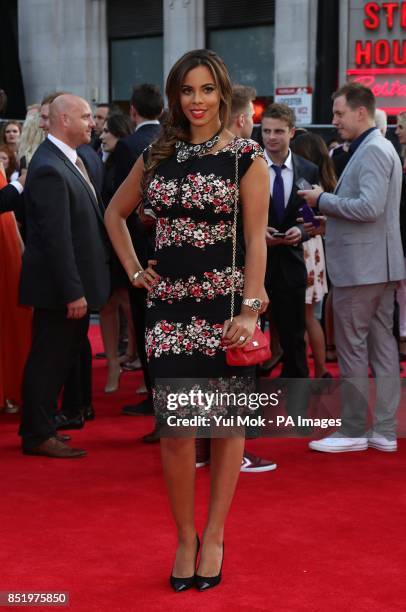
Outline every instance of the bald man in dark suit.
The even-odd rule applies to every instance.
[[[84,165],[76,150],[81,145],[89,142],[94,122],[88,102],[76,96],[65,94],[56,98],[50,106],[50,130],[47,138],[36,151],[30,163],[25,189],[27,237],[21,279],[20,296],[21,302],[34,307],[32,347],[28,358],[23,380],[23,411],[20,431],[24,453],[59,458],[72,458],[84,456],[86,451],[71,448],[58,439],[54,420],[55,401],[87,335],[90,309],[98,309],[107,301],[110,289],[109,266],[109,245],[103,219],[103,209]]]

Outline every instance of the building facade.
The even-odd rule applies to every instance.
[[[214,49],[224,58],[234,81],[255,87],[261,100],[268,102],[283,88],[305,88],[313,93],[312,105],[313,121],[325,123],[331,119],[330,98],[337,85],[353,75],[348,72],[353,69],[351,51],[359,35],[355,21],[368,33],[373,31],[363,24],[363,16],[372,11],[370,24],[375,23],[385,5],[399,5],[395,26],[386,32],[388,41],[395,37],[399,42],[392,54],[392,61],[406,51],[404,37],[406,27],[401,12],[406,3],[367,2],[363,0],[114,0],[113,0],[20,0],[18,18],[20,59],[27,104],[40,100],[44,93],[57,89],[74,92],[94,103],[102,101],[128,101],[133,83],[154,82],[162,88],[171,65],[187,50],[204,47]],[[383,18],[375,30],[372,54],[384,54],[379,42],[384,22]],[[406,102],[397,100],[396,109]],[[406,75],[400,73],[400,85]]]

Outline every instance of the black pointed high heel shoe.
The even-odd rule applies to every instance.
[[[185,591],[193,587],[195,583],[195,573],[191,576],[186,578],[176,577],[171,573],[170,580],[170,584],[175,592],[180,592]],[[200,547],[200,541],[198,536],[196,534],[197,543],[197,547],[195,559],[195,567],[196,565],[197,559]]]
[[[199,591],[203,591],[216,586],[221,582],[222,576],[222,569],[224,557],[224,541],[223,544],[223,552],[221,565],[219,574],[215,576],[209,577],[202,576],[197,574],[195,576],[195,582],[196,586]]]

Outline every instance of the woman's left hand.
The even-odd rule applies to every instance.
[[[246,314],[246,313],[235,316],[232,321],[227,319],[224,324],[222,340],[224,345],[228,348],[242,348],[251,340],[254,333],[257,321],[257,314],[253,312],[252,314]]]

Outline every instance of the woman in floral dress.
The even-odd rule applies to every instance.
[[[264,299],[263,283],[266,263],[265,233],[269,200],[269,182],[267,169],[260,147],[253,141],[236,138],[226,129],[231,101],[231,84],[223,61],[211,50],[200,50],[187,53],[174,65],[168,77],[166,89],[169,113],[160,138],[136,163],[132,171],[111,202],[106,215],[106,224],[115,249],[134,286],[144,287],[149,291],[146,345],[152,377],[155,383],[154,407],[160,413],[159,379],[206,378],[229,381],[228,389],[233,391],[233,383],[253,373],[250,368],[228,367],[225,355],[226,347],[244,347],[253,336],[259,313],[241,300]],[[178,535],[178,544],[171,580],[174,591],[186,590],[195,584],[201,591],[220,582],[223,553],[224,526],[239,474],[244,446],[243,435],[211,439],[211,490],[207,524],[203,536],[200,560],[196,576],[195,569],[199,545],[194,518],[195,439],[174,434],[170,437],[161,437],[162,464]],[[143,188],[157,218],[156,235],[156,260],[143,271],[132,248],[124,220],[140,201]],[[233,212],[238,194],[238,233],[235,282],[235,317],[230,321]],[[182,409],[192,416],[195,407],[187,406]],[[237,154],[239,186],[235,184]]]
[[[323,242],[320,234],[303,243],[304,257],[307,270],[307,286],[305,299],[306,303],[306,328],[314,360],[314,374],[316,378],[332,378],[326,367],[326,350],[324,333],[320,322],[322,305],[325,296],[328,292],[327,277]],[[297,154],[311,161],[317,165],[319,171],[320,183],[325,191],[330,192],[334,191],[337,179],[335,175],[334,166],[325,143],[320,135],[309,132],[305,132],[296,137],[291,145],[291,149]],[[328,313],[328,299],[326,305],[326,319],[333,315]],[[319,313],[316,317],[316,308]]]

